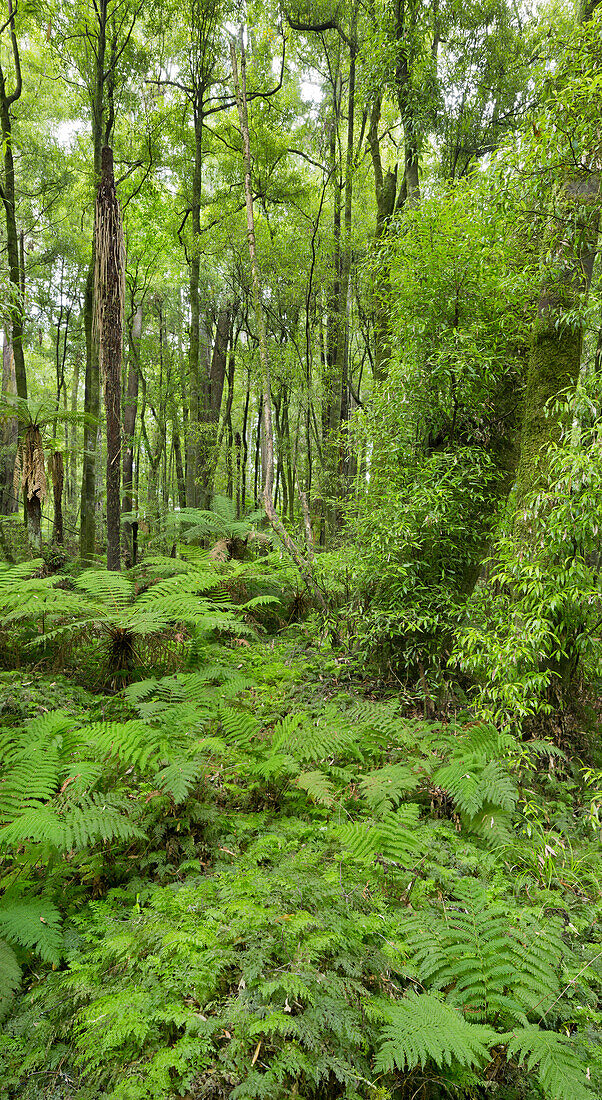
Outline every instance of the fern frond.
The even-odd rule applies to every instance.
[[[15,848],[27,842],[49,846],[58,853],[88,847],[101,840],[124,839],[144,836],[143,832],[133,823],[128,815],[129,806],[125,800],[116,795],[105,795],[95,792],[89,795],[84,794],[77,801],[35,806],[29,808],[0,829],[0,846]]]
[[[106,757],[117,757],[122,763],[133,764],[143,770],[156,750],[156,735],[145,722],[135,719],[121,723],[115,722],[93,723],[86,727],[86,735],[89,742],[95,745],[99,755]]]
[[[376,770],[361,779],[359,786],[364,798],[375,815],[382,816],[391,811],[401,800],[406,793],[415,789],[418,784],[418,780],[409,767],[395,763]]]
[[[21,970],[13,949],[4,940],[0,939],[0,1019],[5,1015],[11,1000],[19,986],[21,979]]]
[[[514,780],[502,763],[492,760],[487,761],[485,755],[459,756],[437,770],[432,777],[435,784],[447,790],[454,800],[460,812],[470,818],[474,818],[488,805],[511,813],[517,804],[518,792]]]
[[[520,1064],[524,1065],[529,1071],[535,1071],[547,1100],[594,1100],[594,1094],[588,1085],[584,1066],[572,1047],[570,1039],[553,1031],[544,1031],[536,1027],[526,1027],[514,1031],[509,1039],[507,1051],[508,1057],[517,1057]]]
[[[424,1068],[430,1060],[439,1067],[456,1062],[463,1066],[479,1066],[489,1060],[491,1047],[500,1040],[497,1034],[491,1027],[467,1022],[461,1014],[432,995],[411,992],[388,1009],[390,1023],[382,1032],[383,1042],[376,1059],[377,1071],[411,1070],[420,1065]]]
[[[183,802],[202,773],[205,762],[204,758],[196,757],[191,759],[183,758],[177,758],[158,771],[154,777],[154,781],[159,789],[170,795],[176,805]]]
[[[261,728],[261,724],[250,714],[244,710],[227,707],[221,707],[219,713],[220,723],[226,738],[241,747],[249,748],[251,744],[256,738]]]
[[[130,605],[134,596],[134,585],[125,572],[116,572],[100,569],[87,569],[82,572],[75,582],[76,590],[92,601],[114,611],[121,611]]]
[[[58,963],[60,959],[62,946],[61,921],[60,914],[52,902],[42,898],[30,898],[26,901],[13,899],[5,894],[0,905],[0,934],[9,941],[25,948],[35,950],[45,962]]]
[[[298,787],[306,792],[311,799],[317,803],[329,807],[333,805],[335,801],[333,785],[321,771],[304,772],[296,778],[295,782]]]

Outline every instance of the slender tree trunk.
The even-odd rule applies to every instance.
[[[14,358],[17,396],[27,401],[27,383],[23,344],[24,290],[24,274],[23,255],[20,251],[16,217],[16,205],[12,126],[12,106],[21,97],[22,85],[19,49],[15,30],[12,0],[9,0],[9,16],[11,47],[15,72],[15,81],[13,91],[8,93],[4,71],[0,64],[0,125],[4,155],[4,177],[1,190],[1,196],[5,214],[6,236],[6,248],[10,287],[10,298],[8,309],[11,325],[11,340]]]
[[[16,417],[7,417],[0,425],[1,470],[0,491],[0,515],[10,515],[19,510],[14,486],[14,473],[18,442],[18,422]],[[12,347],[5,334],[3,345],[3,361],[2,394],[14,396],[16,392],[15,365]]]
[[[246,500],[247,477],[248,463],[248,419],[250,399],[250,370],[247,375],[247,383],[243,416],[242,439],[242,467],[241,490],[241,514],[245,512]]]
[[[84,324],[86,340],[86,360],[84,402],[85,411],[80,520],[80,556],[83,562],[90,561],[94,555],[96,538],[96,462],[100,400],[99,354],[94,329],[95,286],[94,282],[96,263],[94,234],[93,233],[91,257],[87,275],[84,300]],[[98,33],[94,48],[95,62],[95,79],[92,97],[92,132],[94,177],[96,184],[100,184],[105,104],[105,81],[106,37],[108,0],[98,0],[97,16]]]
[[[251,183],[251,157],[246,94],[246,67],[243,35],[241,33],[241,82],[239,83],[236,45],[231,41],[231,57],[237,105],[243,144],[245,170],[244,185],[247,220],[247,237],[249,253],[256,325],[259,342],[263,389],[263,421],[265,458],[263,500],[264,507],[272,528],[281,540],[298,569],[308,588],[322,609],[326,612],[326,604],[322,593],[315,582],[310,562],[304,558],[275,511],[273,504],[273,489],[274,467],[272,411],[270,372],[267,350],[265,323],[261,301],[260,275],[256,247],[254,216]]]
[[[52,455],[50,461],[50,467],[53,490],[54,511],[52,540],[54,544],[62,545],[64,541],[63,530],[63,521],[62,502],[64,475],[64,467],[63,456],[61,452],[55,451]]]
[[[69,433],[68,464],[69,462],[69,491],[68,498],[70,506],[75,506],[76,496],[77,468],[77,426],[74,420]],[[73,418],[77,414],[78,406],[78,398],[79,382],[81,361],[79,347],[75,352],[71,398],[71,411]]]
[[[142,303],[139,303],[134,310],[131,324],[129,345],[130,351],[127,380],[127,389],[125,395],[123,413],[123,494],[122,509],[125,516],[134,510],[133,489],[133,467],[135,428],[138,400],[140,351],[143,317]],[[124,521],[123,526],[123,544],[124,560],[127,568],[133,564],[133,530],[131,521]]]

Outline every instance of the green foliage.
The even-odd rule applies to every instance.
[[[143,570],[120,573],[97,569],[84,570],[72,584],[59,575],[47,577],[31,576],[35,562],[28,570],[21,566],[5,567],[0,576],[0,629],[13,632],[19,628],[26,649],[42,655],[48,661],[63,664],[68,660],[81,659],[81,646],[96,640],[103,639],[104,676],[114,685],[128,681],[145,659],[177,659],[184,646],[204,644],[216,635],[252,636],[253,630],[243,617],[246,607],[238,608],[229,600],[220,577],[205,560],[174,563],[172,559],[151,558]]]
[[[596,632],[602,606],[598,565],[598,526],[602,487],[602,470],[597,442],[598,410],[585,388],[560,409],[567,429],[563,442],[551,445],[546,458],[546,482],[533,494],[519,520],[520,536],[505,536],[498,540],[487,586],[478,588],[469,607],[470,619],[459,633],[453,657],[459,666],[474,677],[481,707],[497,719],[523,723],[538,714],[551,713],[556,705],[563,702],[581,676],[590,682],[599,676],[599,656]]]
[[[488,1060],[491,1046],[497,1041],[497,1035],[491,1028],[467,1022],[460,1013],[430,994],[418,995],[412,991],[395,1005],[383,1007],[383,1015],[390,1021],[383,1031],[383,1042],[376,1060],[376,1070],[391,1071],[396,1067],[400,1069],[412,1069],[419,1065],[423,1067],[430,1061],[443,1068],[454,1061],[463,1066],[482,1065]]]

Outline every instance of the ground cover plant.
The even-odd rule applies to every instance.
[[[79,1098],[259,1097],[476,1096],[593,1098],[601,1086],[598,997],[602,979],[597,772],[584,771],[549,740],[520,738],[466,714],[427,720],[392,696],[368,694],[327,640],[318,644],[298,626],[289,639],[261,639],[244,646],[207,639],[190,650],[179,671],[137,678],[114,694],[78,698],[79,688],[45,679],[65,706],[12,712],[2,735],[0,932],[2,937],[2,1076],[8,1096]],[[12,676],[6,675],[3,692],[10,699]]]

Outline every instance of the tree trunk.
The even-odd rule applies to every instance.
[[[121,214],[115,188],[112,149],[106,146],[102,150],[101,178],[96,203],[95,244],[96,258],[95,281],[95,314],[101,371],[104,383],[107,441],[106,468],[107,545],[107,568],[117,572],[120,568],[120,493],[121,471],[121,369],[124,290],[124,244]]]
[[[64,475],[64,470],[63,455],[57,451],[52,454],[50,461],[50,467],[53,490],[54,511],[52,540],[54,544],[62,545],[64,541],[63,530],[63,521],[62,502]]]
[[[16,417],[7,417],[0,425],[0,515],[11,515],[19,509],[13,483],[18,441],[18,423]],[[16,395],[15,364],[11,345],[4,335],[3,348],[3,363],[2,394]]]
[[[84,399],[84,409],[85,413],[80,520],[80,557],[83,562],[90,562],[95,552],[96,532],[96,461],[100,404],[100,380],[99,355],[94,329],[95,289],[94,282],[96,265],[95,238],[93,233],[91,255],[86,282],[84,302],[84,325],[86,340],[86,361]],[[91,106],[94,180],[96,184],[100,184],[105,108],[105,72],[108,0],[99,0],[96,10],[98,30],[94,51],[95,64]],[[110,135],[104,140],[108,143]]]
[[[125,515],[129,514],[134,510],[133,491],[133,465],[135,426],[137,411],[139,380],[140,347],[143,316],[142,306],[140,302],[134,311],[130,331],[130,357],[128,366],[127,389],[125,396],[123,412],[123,430],[124,438],[123,461],[123,491],[122,510]],[[133,531],[131,521],[124,521],[122,534],[124,559],[126,567],[133,565],[133,548],[132,543]]]
[[[19,248],[19,237],[16,220],[15,174],[14,168],[12,126],[12,106],[21,97],[22,85],[19,49],[15,30],[12,0],[8,0],[11,47],[15,72],[14,90],[8,93],[4,71],[0,64],[0,124],[4,157],[4,177],[1,190],[1,196],[5,214],[6,234],[6,248],[10,286],[10,299],[8,308],[11,324],[11,340],[14,358],[17,396],[27,401],[27,383],[23,344],[24,286],[23,254]]]
[[[244,186],[247,221],[247,234],[256,325],[258,335],[263,389],[263,418],[265,462],[264,471],[263,504],[271,526],[282,542],[298,569],[309,590],[323,610],[327,611],[324,597],[314,579],[311,562],[304,558],[275,511],[273,499],[274,460],[271,388],[264,317],[261,302],[260,275],[256,249],[254,216],[251,183],[251,157],[246,94],[246,69],[244,41],[241,33],[241,81],[239,84],[237,58],[235,42],[231,42],[230,50],[237,106],[243,143],[243,152],[245,169]]]
[[[551,274],[542,288],[527,369],[526,388],[519,463],[516,484],[516,531],[522,537],[529,537],[526,504],[545,476],[546,452],[550,443],[559,437],[560,425],[549,405],[564,391],[574,389],[579,375],[582,346],[582,327],[571,318],[570,313],[583,304],[589,289],[596,254],[599,222],[600,179],[597,173],[585,173],[569,180],[562,186],[557,205],[557,222],[552,227],[554,255]]]

